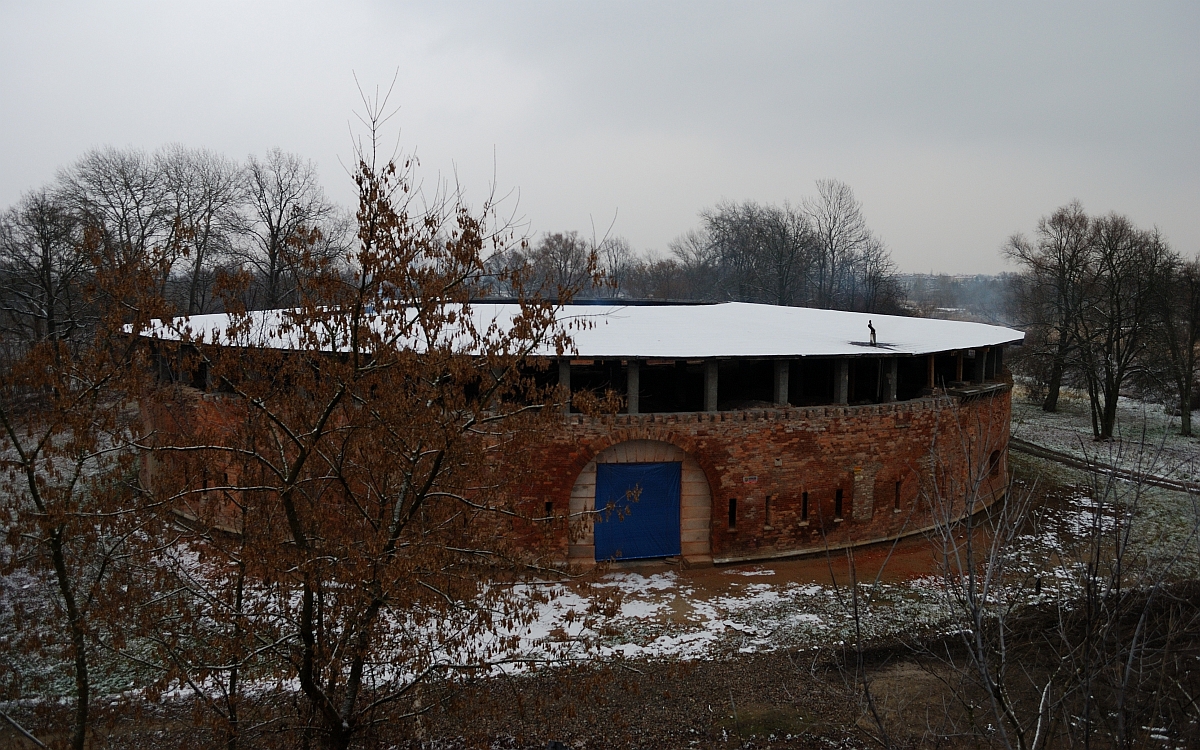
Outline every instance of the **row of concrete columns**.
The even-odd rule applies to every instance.
[[[975,355],[972,361],[971,382],[982,385],[986,380],[989,358],[993,365],[992,369],[995,374],[1003,371],[1003,347],[980,347],[974,350]],[[964,351],[957,351],[956,362],[955,381],[965,382],[965,361],[966,357]],[[928,355],[928,366],[927,387],[935,387],[935,355]]]
[[[977,384],[985,383],[988,358],[994,358],[994,372],[1000,372],[1002,368],[1002,348],[981,347],[975,350],[976,354],[973,361],[972,381]],[[714,412],[718,410],[718,360],[710,359],[705,361],[704,374],[704,411]],[[639,414],[640,366],[639,360],[628,360],[626,374],[627,390],[626,397],[628,414]],[[788,360],[775,360],[773,364],[773,401],[778,404],[787,404],[789,395],[788,390],[790,367]],[[834,404],[847,404],[849,400],[849,377],[850,359],[843,358],[835,360],[834,385]],[[883,359],[883,400],[888,403],[897,399],[898,359],[894,357]],[[571,389],[570,360],[559,360],[559,383]],[[928,368],[927,387],[933,387],[935,374],[935,355],[928,355]],[[962,382],[964,373],[964,353],[960,351],[957,358],[956,379]]]
[[[705,362],[704,377],[704,410],[715,413],[718,409],[718,360],[710,359]],[[639,413],[640,367],[638,360],[628,360],[626,372],[626,395],[627,411],[630,415]],[[790,372],[789,361],[776,359],[773,364],[773,402],[779,404],[787,404],[789,395],[788,388]],[[834,400],[835,404],[847,404],[849,395],[849,359],[838,359],[835,366]],[[887,368],[884,377],[884,401],[896,400],[898,361],[894,358],[888,358],[883,366]],[[559,360],[559,383],[571,389],[570,360]]]

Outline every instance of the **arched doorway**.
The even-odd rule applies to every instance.
[[[707,478],[696,460],[679,447],[666,442],[650,440],[630,440],[611,446],[600,453],[581,470],[573,486],[570,501],[570,511],[574,517],[597,508],[597,492],[606,496],[601,499],[601,508],[608,499],[624,497],[626,484],[640,484],[645,495],[627,508],[628,513],[619,519],[610,514],[607,518],[587,517],[568,550],[571,563],[586,565],[613,558],[613,551],[620,550],[622,559],[682,555],[689,563],[711,562],[710,532],[711,492]],[[654,540],[672,523],[677,523],[678,539]],[[675,516],[669,506],[673,498],[662,493],[677,492],[678,512]],[[678,484],[672,487],[671,471],[677,471]],[[597,522],[608,526],[597,530]],[[654,527],[645,534],[647,523]],[[627,548],[635,554],[624,554]]]

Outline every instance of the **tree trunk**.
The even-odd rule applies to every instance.
[[[1181,391],[1180,408],[1181,415],[1180,434],[1183,436],[1188,437],[1192,436],[1191,410],[1192,390],[1190,384]]]
[[[63,598],[70,629],[70,636],[74,658],[74,675],[76,694],[76,705],[74,725],[72,730],[71,749],[76,750],[84,750],[89,716],[89,689],[90,685],[86,652],[86,636],[81,615],[70,584],[69,574],[66,567],[62,538],[64,528],[60,526],[50,533],[50,545],[52,560],[60,593]]]
[[[1117,407],[1117,399],[1115,395],[1111,397],[1106,395],[1101,416],[1100,433],[1097,437],[1098,440],[1105,441],[1111,440],[1114,432]]]
[[[1102,432],[1102,416],[1103,408],[1101,404],[1100,387],[1094,372],[1089,371],[1085,373],[1089,402],[1089,410],[1094,440],[1100,441]]]
[[[1121,375],[1117,374],[1105,374],[1102,393],[1103,397],[1103,405],[1101,416],[1100,430],[1097,439],[1103,441],[1111,440],[1114,434],[1117,409],[1119,399]]]
[[[1062,361],[1056,356],[1052,366],[1051,375],[1047,387],[1047,394],[1043,402],[1042,407],[1043,411],[1053,413],[1057,411],[1057,403],[1059,398],[1063,373]]]
[[[352,732],[350,727],[344,723],[336,727],[331,727],[324,746],[330,750],[349,750],[351,742]]]
[[[238,712],[240,700],[239,665],[242,654],[238,653],[233,662],[228,681],[227,694],[228,720],[226,750],[237,750],[239,735],[239,717]],[[245,559],[239,559],[237,576],[235,586],[234,620],[233,643],[236,648],[241,643],[245,580]]]

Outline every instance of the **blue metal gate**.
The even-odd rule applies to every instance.
[[[651,463],[597,464],[595,509],[600,512],[593,523],[596,560],[653,558],[680,555],[680,517],[681,462],[658,462]]]

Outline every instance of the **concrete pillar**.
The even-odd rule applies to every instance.
[[[773,364],[774,396],[774,404],[787,406],[789,395],[788,391],[790,367],[788,360],[775,360]]]
[[[566,401],[563,409],[564,413],[570,413],[570,400],[571,384],[570,361],[566,359],[561,359],[558,364],[559,370],[559,385],[566,389]]]
[[[640,368],[640,364],[638,360],[630,359],[627,365],[627,380],[626,384],[627,414],[639,414]]]
[[[845,359],[839,359],[835,361],[834,380],[834,400],[836,404],[847,404],[849,395],[849,360]]]
[[[975,355],[973,378],[974,383],[981,384],[985,382],[986,368],[986,364],[988,353],[988,347],[980,347],[975,349],[976,357]]]
[[[897,397],[898,359],[894,357],[885,360],[884,390],[883,399],[886,402],[894,402]]]
[[[705,411],[712,412],[716,412],[718,408],[718,362],[714,359],[710,359],[705,362],[705,388],[704,405]]]

